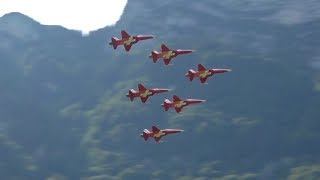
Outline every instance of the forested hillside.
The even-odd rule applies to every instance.
[[[191,2],[179,0],[171,1],[129,0],[123,15],[116,25],[91,32],[89,36],[82,36],[80,32],[68,30],[59,26],[45,26],[20,13],[10,13],[0,18],[0,177],[4,179],[82,179],[86,180],[125,179],[177,179],[181,180],[232,179],[318,179],[320,171],[320,147],[319,143],[320,113],[320,42],[320,16],[316,9],[320,4],[316,1],[287,0],[280,2],[273,0],[252,1],[246,0],[240,2],[235,0],[221,1],[204,0]],[[155,63],[147,57],[152,50],[160,50],[161,42],[173,49],[196,49],[194,53],[179,56],[172,61],[173,65],[165,66],[161,60]],[[203,86],[196,78],[192,83],[183,75],[190,69],[195,69],[200,62],[208,68],[231,68],[232,72],[216,75]],[[120,45],[116,51],[108,43],[113,35],[119,37],[122,29],[133,35],[152,34],[157,38],[136,43],[128,53]],[[152,96],[146,104],[142,104],[138,99],[132,102],[125,96],[129,89],[136,89],[139,82],[150,88],[173,88],[172,92]],[[171,110],[167,113],[160,105],[165,98],[171,99],[174,94],[184,98],[206,99],[206,103],[186,107],[180,115]],[[164,137],[162,143],[156,143],[151,139],[146,142],[139,135],[145,128],[150,129],[153,124],[161,128],[172,128],[185,129],[183,133]]]

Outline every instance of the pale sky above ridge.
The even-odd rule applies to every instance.
[[[75,30],[79,30],[86,34],[90,31],[105,27],[105,26],[114,24],[118,21],[122,14],[125,6],[127,4],[127,0],[27,0],[29,1],[21,0],[0,0],[0,18],[5,14],[12,12],[19,12],[28,16],[32,18],[42,24],[47,25],[60,25],[66,28]]]

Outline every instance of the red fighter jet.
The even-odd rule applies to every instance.
[[[175,129],[165,129],[161,130],[156,127],[157,126],[152,126],[152,131],[151,133],[148,129],[144,129],[143,133],[139,135],[142,137],[147,141],[149,137],[151,138],[153,137],[156,142],[159,142],[162,137],[167,135],[170,134],[179,133],[184,131],[185,130]]]
[[[191,104],[201,103],[206,101],[207,100],[195,99],[189,99],[181,100],[178,96],[174,95],[173,96],[173,102],[169,101],[171,100],[165,99],[162,105],[161,103],[161,106],[164,107],[165,111],[168,111],[170,107],[174,107],[176,112],[179,113],[181,112],[182,108]]]
[[[122,30],[121,33],[122,39],[118,39],[117,37],[112,37],[111,39],[112,41],[108,43],[113,46],[114,49],[116,49],[118,45],[124,45],[125,50],[128,52],[133,44],[137,43],[138,41],[143,40],[154,38],[155,36],[150,35],[146,35],[130,36],[126,31]]]
[[[135,97],[140,97],[142,103],[145,103],[147,101],[148,97],[153,96],[154,94],[166,92],[170,91],[172,89],[161,89],[157,88],[151,89],[146,89],[142,84],[138,84],[138,91],[132,90],[134,89],[129,90],[128,94],[126,96],[130,98],[131,101],[133,101]]]
[[[202,64],[198,64],[198,71],[197,71],[190,69],[187,74],[184,75],[190,78],[189,79],[191,82],[194,78],[195,77],[199,77],[201,83],[206,83],[207,78],[214,75],[215,74],[229,72],[232,70],[230,69],[206,69]]]
[[[172,59],[173,58],[181,54],[185,54],[193,52],[195,50],[180,50],[182,49],[174,50],[170,50],[165,44],[161,44],[161,52],[153,51],[152,52],[149,56],[149,58],[152,58],[154,63],[156,63],[159,58],[163,58],[165,65],[168,65]]]

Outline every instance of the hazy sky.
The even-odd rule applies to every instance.
[[[127,0],[0,0],[0,17],[7,13],[12,12],[20,12],[34,19],[42,24],[51,25],[61,25],[69,29],[81,30],[85,33],[89,31],[95,30],[106,26],[114,24],[120,17],[127,2]]]

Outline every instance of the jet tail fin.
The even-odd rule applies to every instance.
[[[112,37],[111,39],[112,41],[108,44],[112,45],[114,49],[117,49],[118,45],[117,41],[120,40],[118,38],[114,37]]]
[[[143,137],[145,141],[147,141],[149,137],[144,131],[143,133]]]
[[[159,53],[156,51],[152,51],[151,56],[153,60],[154,64],[155,63],[157,62]]]
[[[171,103],[170,100],[166,99],[165,99],[162,105],[164,107],[165,111],[168,111],[170,107],[169,104]]]
[[[149,137],[148,134],[149,132],[150,134],[150,131],[146,129],[144,129],[143,134],[140,135],[145,139],[143,140],[147,141]]]
[[[194,78],[196,72],[194,70],[190,69],[188,72],[188,76],[190,81],[192,81]]]
[[[128,96],[132,102],[134,99],[134,92],[136,92],[132,89],[131,89],[128,94]]]

